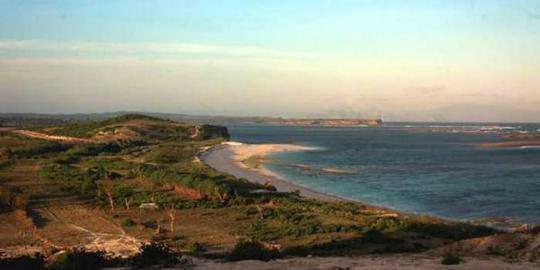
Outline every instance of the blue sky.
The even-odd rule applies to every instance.
[[[452,120],[452,107],[488,106],[503,113],[515,107],[532,111],[540,101],[540,80],[537,75],[540,65],[540,1],[528,1],[306,1],[116,1],[3,1],[0,13],[0,92],[0,111],[75,112],[138,110],[216,114],[305,116],[362,116],[383,115],[400,120]]]

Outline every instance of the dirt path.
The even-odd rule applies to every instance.
[[[142,242],[134,237],[127,235],[125,231],[118,225],[111,221],[103,217],[96,211],[80,205],[69,205],[64,203],[63,206],[46,204],[41,207],[35,209],[35,213],[40,217],[43,222],[37,229],[37,233],[56,245],[64,247],[81,246],[88,250],[97,251],[103,251],[116,257],[128,257],[137,253]]]
[[[12,130],[11,132],[21,135],[33,138],[48,140],[56,141],[60,141],[74,143],[95,143],[95,141],[91,139],[87,139],[72,137],[63,136],[49,135],[47,134],[34,131],[24,130]]]

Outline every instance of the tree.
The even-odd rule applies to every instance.
[[[259,214],[260,219],[264,219],[264,209],[258,204],[256,204],[256,207]]]
[[[174,207],[171,206],[166,208],[167,216],[168,214],[169,220],[170,232],[173,233],[174,233],[174,228],[176,216],[176,209],[175,211]]]
[[[114,183],[113,185],[112,181],[104,181],[100,183],[100,189],[107,197],[111,211],[114,211],[115,209],[114,196],[113,192],[114,188]]]
[[[127,210],[129,211],[130,209],[130,205],[132,201],[132,199],[130,198],[124,198],[126,209]]]
[[[108,190],[107,192],[106,190],[106,194],[108,198],[111,210],[112,211],[116,210],[114,208],[114,200],[113,196],[112,191]]]

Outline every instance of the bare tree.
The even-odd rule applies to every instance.
[[[124,198],[125,206],[127,208],[125,209],[129,211],[130,209],[130,207],[132,200],[131,198]]]
[[[115,209],[114,204],[114,200],[112,192],[109,189],[108,191],[107,189],[106,194],[108,198],[111,210],[112,211],[116,210]]]
[[[99,184],[99,190],[105,194],[107,196],[109,203],[111,211],[114,211],[115,209],[114,197],[113,192],[114,188],[114,184],[112,181],[106,180],[108,181],[104,181]]]
[[[174,233],[174,228],[176,216],[176,209],[175,211],[174,207],[168,207],[166,211],[169,218],[169,222],[170,230],[171,233]]]
[[[258,211],[260,218],[260,219],[264,219],[264,209],[258,204],[257,203],[256,207]]]

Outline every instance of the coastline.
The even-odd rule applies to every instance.
[[[247,144],[232,142],[228,142],[214,146],[200,154],[199,158],[205,163],[216,170],[227,173],[254,183],[263,185],[267,182],[271,183],[279,192],[299,192],[299,195],[306,198],[330,202],[343,201],[353,201],[348,199],[313,190],[309,188],[293,183],[264,166],[265,157],[270,154],[274,153],[296,151],[312,151],[318,148],[288,144]],[[253,166],[247,166],[247,161],[257,163]]]
[[[349,202],[358,203],[383,212],[387,215],[396,216],[407,216],[411,215],[415,216],[424,215],[417,213],[408,213],[398,210],[338,196],[318,191],[295,183],[287,179],[272,171],[265,166],[266,158],[270,154],[275,153],[295,151],[313,151],[320,148],[289,144],[248,144],[237,142],[226,142],[212,147],[202,152],[198,156],[200,160],[216,170],[236,176],[236,177],[245,179],[250,182],[263,185],[267,182],[271,183],[279,192],[297,192],[301,197],[328,202]],[[501,224],[498,222],[487,221],[475,224],[487,226],[498,230],[510,232],[514,231],[523,224]],[[443,217],[429,215],[430,217],[453,222],[464,222]]]

